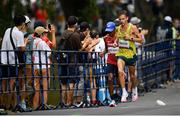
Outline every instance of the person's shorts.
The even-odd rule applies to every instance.
[[[0,64],[0,77],[4,78],[11,77],[18,77],[18,67],[10,65],[4,65]]]
[[[125,63],[125,65],[130,66],[135,66],[136,65],[137,57],[138,56],[134,55],[133,58],[127,58],[123,56],[118,56],[117,59],[122,59]]]
[[[107,73],[111,73],[116,74],[118,73],[118,69],[117,65],[109,64],[107,64]]]
[[[61,66],[60,70],[59,79],[60,79],[62,84],[65,84],[74,83],[78,82],[79,78],[76,76],[78,76],[78,72],[79,70],[78,66]]]

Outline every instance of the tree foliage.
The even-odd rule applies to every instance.
[[[75,15],[75,16],[79,17],[80,21],[89,21],[87,22],[92,23],[99,14],[98,9],[96,5],[96,0],[61,0],[59,1],[63,4],[62,5],[66,18],[71,15]]]
[[[23,14],[27,13],[27,11],[25,7],[23,7],[19,0],[1,0],[0,3],[0,37],[2,37],[6,28],[11,27],[13,24],[13,19],[12,21],[14,14]]]

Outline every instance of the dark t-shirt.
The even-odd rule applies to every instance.
[[[82,44],[81,46],[80,35],[78,32],[73,32],[69,30],[65,30],[61,37],[60,42],[61,42],[65,40],[66,41],[64,47],[64,49],[62,50],[69,51],[79,51],[79,49],[81,49]],[[74,63],[79,62],[79,56],[77,52],[67,52],[68,59],[68,63]],[[59,43],[59,45],[58,48],[60,45]]]
[[[80,34],[78,32],[74,32],[67,30],[66,29],[62,35],[61,39],[67,39],[66,42],[67,44],[65,46],[65,50],[70,50],[77,51],[82,48],[81,47]],[[61,43],[61,40],[60,41]]]

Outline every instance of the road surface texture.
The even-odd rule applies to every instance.
[[[138,101],[134,102],[124,103],[120,103],[115,107],[110,107],[106,106],[93,108],[86,108],[70,109],[54,110],[38,111],[19,113],[14,113],[17,115],[21,115],[19,114],[26,115],[79,115],[77,116],[82,115],[180,115],[180,82],[176,82],[171,85],[167,85],[166,87],[168,88],[164,89],[158,89],[152,90],[155,92],[151,92],[145,93],[145,95],[139,97]],[[161,100],[162,101],[166,104],[165,106],[161,106],[156,103],[157,100]]]

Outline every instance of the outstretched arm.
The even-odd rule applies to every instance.
[[[56,39],[55,32],[56,34],[55,26],[53,25],[51,25],[51,29],[52,41],[52,47],[55,48],[56,48]]]

